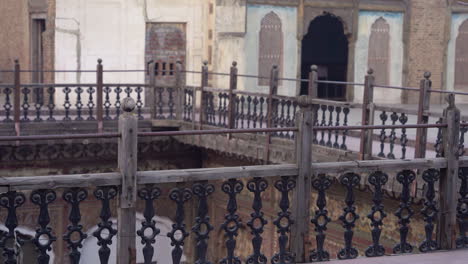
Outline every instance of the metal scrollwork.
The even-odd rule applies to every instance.
[[[424,221],[426,222],[425,229],[425,233],[426,237],[419,247],[420,252],[426,252],[433,251],[437,249],[437,242],[431,238],[432,236],[434,228],[434,222],[436,219],[438,214],[437,203],[435,199],[435,187],[434,189],[435,182],[439,180],[440,174],[438,170],[434,169],[430,169],[423,172],[422,178],[427,184],[428,188],[425,197],[424,206],[421,212],[424,217]]]
[[[317,249],[315,249],[311,252],[309,257],[310,261],[314,262],[319,261],[327,261],[331,258],[328,251],[324,250],[324,244],[326,236],[325,232],[327,229],[327,225],[331,220],[328,215],[328,211],[329,210],[325,209],[326,205],[326,190],[328,190],[332,184],[332,180],[324,175],[318,175],[320,176],[312,181],[312,187],[318,191],[318,197],[316,203],[318,210],[315,211],[315,216],[311,221],[315,226],[315,232],[317,232],[316,239],[317,245]]]
[[[468,248],[468,238],[467,234],[468,232],[468,168],[459,168],[459,177],[461,181],[461,185],[459,191],[460,197],[457,204],[457,220],[459,227],[459,236],[456,240],[456,244],[457,248]]]
[[[13,191],[8,191],[10,192],[0,194],[0,206],[8,210],[7,217],[4,223],[8,230],[8,231],[4,233],[0,241],[0,245],[3,249],[3,255],[6,264],[17,264],[16,258],[17,254],[15,247],[14,248],[15,243],[22,244],[22,241],[16,239],[15,229],[18,225],[18,221],[16,213],[17,208],[24,204],[25,200],[26,200],[24,194]]]
[[[220,226],[224,229],[227,239],[225,243],[227,250],[227,256],[219,262],[221,264],[241,264],[240,258],[234,255],[234,251],[236,246],[236,242],[235,238],[238,234],[238,231],[241,226],[241,222],[237,213],[237,206],[236,197],[242,190],[244,186],[242,182],[236,179],[230,179],[222,184],[222,191],[227,194],[228,194],[229,198],[227,206],[227,210],[228,212],[225,216],[225,222]]]
[[[256,177],[251,180],[247,183],[247,188],[250,192],[254,193],[254,198],[252,206],[255,212],[251,213],[251,218],[247,225],[251,228],[251,233],[254,237],[252,238],[253,254],[248,257],[246,263],[251,264],[260,264],[267,263],[267,259],[264,254],[261,253],[261,248],[263,240],[261,236],[264,230],[264,226],[267,224],[267,220],[264,217],[264,213],[261,211],[262,207],[262,203],[261,194],[267,189],[268,185],[267,181],[265,179]]]
[[[155,215],[155,211],[153,203],[161,194],[160,188],[149,185],[138,191],[138,197],[145,201],[145,207],[143,215],[145,219],[142,223],[141,229],[137,231],[137,235],[141,237],[141,243],[144,245],[143,250],[144,263],[149,264],[153,263],[152,261],[154,253],[154,249],[152,244],[156,242],[155,237],[160,233],[160,229],[156,228],[156,222],[152,219]],[[151,234],[145,234],[145,230],[150,230]]]
[[[39,255],[37,259],[39,264],[44,264],[49,263],[50,258],[46,251],[51,251],[51,246],[54,241],[56,241],[56,237],[52,235],[52,229],[48,225],[50,222],[50,218],[48,209],[48,205],[56,200],[56,195],[55,191],[51,190],[43,190],[39,190],[33,191],[30,198],[32,203],[37,204],[40,208],[40,213],[38,219],[38,223],[40,227],[36,231],[35,236],[32,241],[36,246],[39,252]]]
[[[340,177],[340,183],[345,186],[347,190],[345,200],[346,206],[343,210],[343,214],[338,218],[343,222],[343,226],[345,229],[344,237],[345,243],[345,247],[339,251],[338,256],[339,259],[352,259],[358,257],[358,252],[356,248],[352,247],[352,241],[354,233],[353,229],[355,225],[355,221],[360,218],[356,212],[356,208],[354,205],[355,200],[353,188],[360,183],[360,175],[353,173],[346,173]]]
[[[98,252],[100,261],[100,262],[106,264],[108,263],[110,254],[110,249],[108,246],[112,244],[112,237],[117,234],[117,230],[112,227],[112,221],[109,220],[111,216],[110,201],[117,196],[117,187],[113,186],[102,186],[104,187],[99,187],[94,191],[94,195],[97,199],[101,201],[102,206],[100,215],[101,221],[98,225],[98,229],[92,234],[97,238],[100,248]],[[107,231],[107,233],[103,232]]]
[[[397,181],[403,186],[401,194],[401,201],[398,209],[395,214],[399,219],[398,224],[399,222],[400,227],[399,229],[400,233],[400,243],[393,248],[393,252],[396,254],[403,253],[411,253],[413,250],[413,246],[407,242],[407,236],[409,231],[409,227],[410,219],[413,215],[414,211],[411,207],[412,200],[410,194],[410,187],[412,183],[416,178],[416,174],[411,170],[405,170],[397,173]]]
[[[290,232],[291,225],[295,224],[291,217],[291,213],[289,210],[290,205],[289,196],[289,192],[295,188],[296,184],[295,180],[287,176],[282,176],[281,179],[275,182],[275,188],[281,192],[281,198],[279,204],[281,210],[278,214],[278,217],[274,220],[274,224],[277,228],[277,232],[280,234],[278,239],[279,245],[279,253],[275,254],[272,259],[272,264],[289,264],[295,263],[295,257],[292,253],[287,250],[288,239],[288,235],[286,234]]]
[[[384,211],[384,207],[382,204],[383,196],[383,192],[382,187],[387,183],[388,179],[388,175],[380,171],[378,171],[371,174],[368,179],[369,183],[374,186],[373,202],[374,204],[371,209],[371,213],[367,217],[371,220],[372,232],[372,236],[373,244],[366,249],[365,253],[367,257],[371,257],[382,256],[385,254],[385,249],[379,242],[383,224],[383,220],[386,216],[386,213]]]
[[[172,259],[174,264],[179,264],[183,253],[182,247],[185,239],[189,234],[185,229],[184,218],[185,218],[184,209],[184,203],[191,199],[192,195],[190,189],[184,188],[176,188],[172,189],[169,196],[172,201],[176,202],[177,206],[176,213],[175,222],[172,226],[172,230],[167,235],[171,240],[171,245],[175,247],[172,251]]]
[[[67,242],[68,248],[72,250],[69,255],[70,263],[75,264],[79,264],[80,260],[81,254],[78,249],[82,247],[83,240],[87,238],[87,234],[83,232],[83,226],[79,223],[81,219],[81,215],[80,211],[79,204],[87,198],[88,194],[86,189],[80,188],[73,188],[66,190],[63,194],[63,199],[72,206],[68,218],[71,223],[67,228],[67,232],[65,234],[63,238]],[[72,235],[75,233],[78,234],[79,239],[72,239]]]
[[[197,183],[192,187],[192,193],[198,197],[198,201],[197,216],[195,219],[195,224],[192,229],[196,235],[196,239],[197,243],[196,248],[197,257],[196,264],[209,264],[212,263],[208,261],[206,255],[207,253],[209,234],[213,229],[213,227],[210,223],[210,218],[208,215],[208,210],[207,197],[215,191],[213,184]]]

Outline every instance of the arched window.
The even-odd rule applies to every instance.
[[[259,59],[258,68],[259,76],[264,76],[269,77],[273,65],[277,65],[279,68],[279,76],[282,77],[283,51],[283,39],[282,24],[280,19],[276,13],[270,12],[262,19],[261,24],[261,28],[259,34]],[[261,79],[261,77],[258,81],[258,85],[269,85],[269,79]]]
[[[389,33],[390,27],[386,20],[382,18],[378,18],[374,23],[371,28],[371,32],[369,40],[368,61],[368,67],[373,69],[375,74],[375,80],[376,84],[385,85],[389,85],[390,66],[390,35]]]
[[[465,20],[459,28],[458,36],[456,40],[455,55],[455,90],[468,90],[468,31],[468,20]]]

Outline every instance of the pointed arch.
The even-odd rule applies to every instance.
[[[371,28],[371,32],[369,40],[368,57],[368,67],[373,69],[375,73],[375,80],[376,84],[385,85],[389,85],[390,71],[390,26],[384,18],[380,17],[374,23]]]
[[[455,80],[454,85],[456,90],[468,90],[468,30],[468,20],[466,20],[460,25],[455,47]]]
[[[273,65],[277,65],[279,70],[279,76],[282,77],[283,67],[283,40],[282,23],[280,17],[276,13],[272,11],[264,16],[261,21],[261,25],[259,35],[259,53],[258,70],[259,76],[270,76],[270,72]],[[269,79],[264,79],[260,78],[258,81],[258,85],[269,85]]]

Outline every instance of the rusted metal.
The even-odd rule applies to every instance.
[[[101,133],[103,132],[103,69],[102,60],[98,59],[97,69],[96,74],[96,91],[97,95],[96,99],[97,115],[98,128],[98,132]]]
[[[20,65],[18,59],[15,60],[14,73],[14,115],[15,131],[17,136],[21,135],[20,134],[20,98],[21,94],[20,73]]]

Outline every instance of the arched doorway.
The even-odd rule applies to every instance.
[[[320,80],[346,81],[348,58],[348,41],[344,31],[343,23],[335,16],[327,13],[314,19],[310,24],[307,32],[302,41],[301,72],[302,78],[308,78],[311,65],[318,65],[319,69],[318,71]],[[318,89],[318,97],[323,98],[337,100],[346,100],[346,85],[323,84],[319,84]],[[301,94],[307,94],[307,83],[302,83],[301,90]]]

